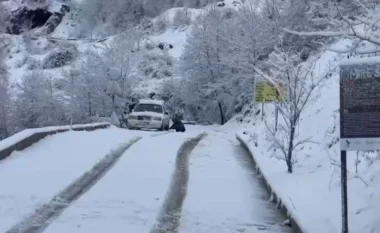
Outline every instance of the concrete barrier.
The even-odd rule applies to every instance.
[[[28,129],[20,132],[10,137],[0,141],[0,160],[4,159],[11,155],[12,152],[22,150],[28,147],[42,139],[47,136],[62,132],[65,132],[71,130],[71,126],[59,126],[57,127],[51,127],[32,129]],[[108,123],[95,123],[97,124],[79,125],[74,125],[72,130],[77,131],[92,131],[98,129],[102,129],[107,128],[111,125]]]
[[[299,224],[295,219],[291,217],[291,213],[288,209],[283,203],[281,199],[273,190],[267,179],[261,170],[260,165],[259,167],[251,151],[245,141],[238,135],[236,137],[242,147],[252,158],[256,168],[259,174],[259,176],[263,184],[271,196],[271,201],[276,204],[277,209],[285,216],[287,217],[290,223],[290,225],[294,233],[305,233],[300,229],[302,229]]]

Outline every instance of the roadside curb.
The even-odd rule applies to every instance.
[[[69,126],[62,126],[55,129],[50,129],[51,127],[40,128],[34,129],[27,129],[20,132],[8,138],[3,140],[12,140],[12,137],[19,137],[19,135],[23,135],[20,139],[13,142],[3,148],[0,148],[0,160],[4,160],[9,156],[15,151],[19,151],[23,150],[46,137],[46,136],[69,131],[71,130],[76,131],[93,131],[99,129],[104,129],[110,127],[110,123],[98,123],[100,124],[77,125],[73,125],[73,129]]]
[[[283,204],[283,202],[276,192],[275,192],[271,186],[262,170],[258,164],[255,157],[250,149],[244,139],[242,139],[237,133],[236,138],[239,142],[241,146],[252,158],[254,164],[259,175],[259,177],[267,191],[271,196],[271,201],[275,204],[277,208],[283,215],[287,217],[290,223],[291,228],[294,233],[306,233],[302,228],[298,221],[293,218],[291,213],[292,213],[287,207],[287,206]]]
[[[57,218],[63,213],[65,209],[71,206],[71,204],[77,200],[93,187],[103,176],[107,174],[127,150],[141,139],[141,137],[135,137],[126,142],[120,144],[108,153],[97,163],[89,170],[85,172],[78,178],[62,190],[49,201],[36,209],[35,211],[27,216],[5,233],[38,233],[42,232]]]

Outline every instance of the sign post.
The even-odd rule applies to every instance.
[[[264,104],[267,103],[271,103],[276,101],[280,102],[284,101],[280,95],[280,93],[275,86],[270,83],[267,81],[260,81],[256,83],[255,91],[256,89],[255,97],[256,103],[260,103],[262,104],[261,108],[262,120],[264,119]],[[275,114],[275,131],[277,131],[278,117],[278,108],[276,105]],[[283,89],[284,89],[281,84],[280,86],[282,90]]]
[[[348,218],[347,183],[347,174],[346,151],[361,151],[376,150],[380,149],[380,61],[380,57],[371,59],[364,59],[356,58],[348,60],[340,65],[340,132],[341,162],[341,179],[342,213],[342,233],[348,233]]]

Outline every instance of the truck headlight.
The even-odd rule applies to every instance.
[[[128,119],[135,120],[137,119],[137,116],[128,116]]]

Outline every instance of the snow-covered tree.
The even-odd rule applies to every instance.
[[[362,0],[355,0],[349,4],[343,3],[340,5],[336,3],[332,5],[332,9],[335,9],[337,13],[336,17],[330,19],[331,27],[320,30],[297,30],[286,28],[284,29],[291,34],[306,37],[330,37],[350,39],[352,40],[352,44],[344,49],[328,48],[334,51],[345,53],[352,52],[361,54],[368,53],[380,52],[380,25],[378,17],[379,11],[375,2]],[[351,11],[354,5],[358,10]]]
[[[277,131],[267,123],[267,139],[272,143],[272,147],[279,150],[282,155],[282,159],[286,162],[289,174],[293,172],[293,165],[295,161],[295,151],[305,143],[311,142],[310,138],[305,139],[299,138],[298,130],[301,116],[305,108],[309,103],[314,90],[320,87],[321,83],[328,77],[330,70],[317,76],[315,73],[315,62],[301,62],[300,54],[294,55],[290,53],[277,50],[272,53],[267,64],[269,72],[256,68],[256,72],[260,75],[262,79],[266,80],[277,88],[279,95],[284,101],[284,103],[275,103],[281,117]]]
[[[72,127],[73,123],[85,123],[87,122],[83,119],[83,115],[79,113],[81,112],[79,111],[77,98],[78,89],[79,75],[81,74],[80,70],[74,68],[74,69],[67,70],[63,70],[62,74],[65,78],[64,79],[59,81],[59,85],[62,85],[61,89],[64,89],[67,93],[67,95],[63,95],[63,98],[66,98],[66,102],[68,102],[68,107],[70,111],[70,124]]]
[[[6,28],[6,15],[7,17],[6,11],[2,2],[1,0],[0,3],[0,33],[4,32]]]
[[[110,0],[106,1],[98,0],[84,0],[80,6],[79,5],[81,17],[81,26],[82,34],[88,34],[94,32],[94,27],[96,28],[107,29],[107,31],[101,33],[106,34],[120,32],[137,25],[147,18],[152,19],[158,17],[167,10],[173,7],[180,7],[199,8],[211,3],[218,1],[216,0],[143,0],[139,1],[133,0]],[[165,20],[161,20],[159,23],[159,28],[167,24]]]
[[[232,87],[233,76],[231,72],[231,68],[226,64],[229,57],[227,53],[226,46],[223,34],[225,30],[221,12],[216,9],[211,9],[209,13],[205,15],[195,24],[191,34],[188,37],[180,63],[181,72],[186,79],[185,83],[186,87],[184,91],[187,95],[184,100],[188,105],[192,105],[199,109],[196,118],[199,118],[206,122],[215,122],[218,117],[221,124],[225,123],[228,117],[225,113],[225,108],[229,105],[228,101],[232,99],[231,97],[230,87]]]
[[[109,82],[108,80],[107,90],[106,88],[106,92],[112,99],[112,103],[114,109],[115,107],[115,98],[122,95],[122,92],[117,81],[115,80],[110,80]]]
[[[9,136],[9,132],[10,128],[9,123],[11,102],[10,94],[8,76],[8,72],[3,60],[4,53],[0,47],[0,140],[5,137]]]
[[[77,122],[85,122],[96,115],[107,117],[114,111],[119,115],[123,110],[127,97],[131,94],[131,90],[135,82],[134,77],[132,74],[135,64],[139,60],[140,52],[134,50],[137,45],[136,38],[131,36],[127,31],[126,33],[115,38],[110,43],[98,45],[90,49],[86,52],[85,57],[80,65],[73,68],[78,70],[74,87],[74,99],[76,108],[74,116]],[[71,76],[66,74],[64,83],[68,83],[63,88],[67,96],[71,96]]]
[[[21,82],[18,86],[16,94],[16,99],[13,117],[18,123],[19,129],[39,127],[58,125],[67,123],[67,116],[64,107],[64,102],[60,92],[56,89],[53,76],[47,73],[38,71],[34,71],[23,76]]]

